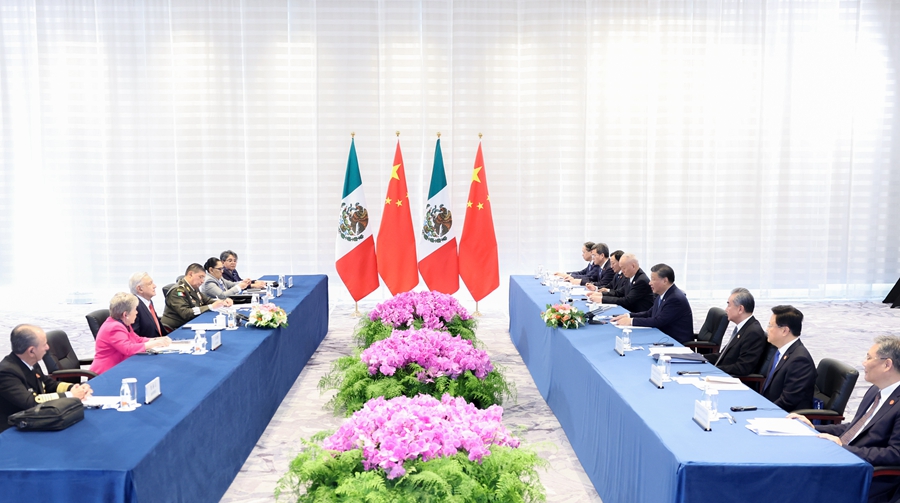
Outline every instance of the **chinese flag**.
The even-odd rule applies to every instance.
[[[400,146],[398,140],[383,210],[382,218],[376,242],[376,254],[378,271],[384,282],[393,295],[412,290],[418,283],[418,275],[415,238],[409,204],[409,196]]]
[[[492,216],[490,198],[484,165],[481,144],[479,142],[472,178],[462,233],[459,245],[459,273],[475,301],[480,301],[499,286],[499,272],[498,249]]]

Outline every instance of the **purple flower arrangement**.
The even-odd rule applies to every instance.
[[[422,382],[429,382],[437,377],[446,376],[454,379],[467,370],[471,370],[476,378],[483,379],[494,368],[486,351],[475,348],[471,341],[455,337],[448,333],[425,328],[420,330],[396,331],[388,338],[374,343],[360,354],[360,358],[368,367],[370,375],[374,375],[379,372],[388,376],[393,376],[397,369],[414,363],[425,369],[416,376]]]
[[[379,320],[396,328],[412,326],[414,320],[421,319],[423,323],[423,327],[437,330],[441,329],[457,315],[463,320],[468,320],[472,317],[465,308],[461,306],[455,298],[450,295],[434,291],[415,292],[411,291],[399,294],[376,306],[369,314],[369,320],[374,321]]]
[[[376,306],[361,322],[356,334],[356,340],[362,348],[366,348],[376,341],[386,339],[394,329],[404,330],[426,328],[434,330],[444,330],[468,340],[475,340],[474,330],[477,323],[453,296],[434,291],[411,292],[399,294]]]
[[[362,449],[364,470],[381,468],[386,472],[388,480],[405,475],[404,462],[421,458],[424,462],[434,458],[454,456],[460,450],[467,452],[469,461],[478,462],[490,454],[490,445],[518,447],[520,442],[502,425],[502,407],[494,405],[481,411],[462,399],[444,395],[440,401],[431,396],[421,395],[414,398],[400,396],[387,401],[382,397],[370,400],[361,410],[357,412],[335,433],[324,440],[323,447],[330,450],[343,451]]]

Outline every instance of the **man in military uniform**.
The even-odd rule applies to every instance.
[[[7,417],[13,414],[33,407],[38,404],[63,397],[75,397],[83,400],[91,396],[92,390],[88,383],[78,384],[61,383],[43,374],[39,362],[49,349],[46,334],[41,328],[32,325],[20,324],[13,329],[10,336],[12,352],[0,362],[0,433],[8,428]]]
[[[202,313],[212,309],[217,309],[221,307],[229,307],[233,305],[233,301],[229,299],[220,300],[212,299],[201,293],[199,289],[205,279],[206,273],[200,264],[194,263],[187,268],[184,276],[175,287],[171,288],[166,296],[164,315],[161,320],[162,325],[170,332],[180,327]]]

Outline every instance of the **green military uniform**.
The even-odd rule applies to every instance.
[[[177,329],[194,318],[200,313],[206,312],[210,309],[209,304],[215,303],[216,299],[211,299],[192,287],[182,278],[176,286],[170,289],[166,297],[164,314],[161,320],[162,324],[172,330]],[[194,308],[199,308],[199,313],[195,312]]]

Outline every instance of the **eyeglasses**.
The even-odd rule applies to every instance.
[[[866,361],[875,360],[886,360],[891,358],[885,357],[873,357],[868,354],[866,354]]]
[[[223,267],[218,267],[212,269],[222,272],[220,271],[224,271],[224,265]]]

